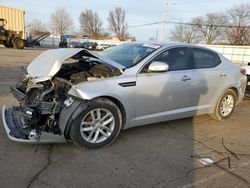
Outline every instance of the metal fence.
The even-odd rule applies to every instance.
[[[242,65],[246,65],[249,61],[250,63],[250,46],[241,46],[223,45],[200,45],[209,48],[218,52],[222,54],[234,63]],[[46,38],[40,42],[42,48],[43,47],[50,48],[54,48],[59,47],[60,37],[56,36],[51,36]],[[111,43],[113,42],[106,40],[89,40],[95,42],[102,44],[105,43]],[[73,38],[75,39],[68,39],[68,42],[73,41],[83,42],[87,40],[85,39],[77,39]],[[116,42],[118,41],[114,42],[113,43],[118,44],[123,42]]]
[[[200,45],[211,49],[212,49],[224,55],[224,56],[230,60],[234,63],[242,65],[246,65],[249,61],[250,63],[250,46],[240,46],[222,45]]]

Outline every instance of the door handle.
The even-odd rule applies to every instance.
[[[224,73],[220,73],[220,77],[225,77],[228,76]]]
[[[181,81],[185,81],[183,82],[191,80],[191,78],[185,75],[185,76],[182,77]]]

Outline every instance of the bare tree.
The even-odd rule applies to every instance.
[[[132,38],[131,36],[131,41],[134,41],[132,42],[136,41],[136,37],[134,35]]]
[[[31,21],[27,23],[26,28],[27,28],[26,31],[30,34],[34,34],[43,32],[47,32],[48,30],[46,24],[41,21],[37,19],[35,19],[31,20]]]
[[[197,30],[193,27],[190,25],[181,25],[183,24],[175,26],[174,30],[172,30],[172,33],[170,39],[174,41],[190,43],[194,43],[198,42],[197,35]]]
[[[250,43],[250,30],[249,25],[250,27],[250,4],[242,4],[232,8],[227,12],[228,14],[229,24],[233,26],[234,27],[228,27],[226,32],[228,39],[229,43],[235,45],[249,45]]]
[[[103,24],[99,17],[97,13],[92,11],[92,10],[87,9],[82,12],[81,13],[79,19],[81,29],[82,33],[89,35],[91,38],[96,39],[102,39],[108,36],[108,33],[103,32]]]
[[[204,17],[200,17],[194,18],[192,22],[193,26],[194,27],[195,27],[198,33],[197,32],[197,36],[201,37],[201,40],[205,42],[207,44],[211,44],[217,41],[217,42],[224,38],[225,38],[225,27],[221,27],[224,23],[224,26],[227,22],[227,18],[226,15],[222,14],[214,13],[210,13],[212,14],[208,14]]]
[[[118,7],[113,10],[109,11],[108,21],[110,29],[116,36],[119,40],[124,41],[129,38],[128,27],[127,22],[126,24],[125,19],[126,13],[122,8]]]
[[[51,24],[53,29],[56,33],[57,34],[62,36],[63,35],[67,32],[71,31],[73,26],[73,21],[70,15],[66,10],[65,8],[59,8],[54,12],[52,13],[50,17],[51,19]]]

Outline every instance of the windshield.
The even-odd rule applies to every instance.
[[[150,54],[160,47],[161,46],[149,44],[128,43],[125,44],[121,44],[117,46],[113,47],[110,48],[102,52],[101,51],[101,55],[107,57],[120,64],[126,67],[127,68],[132,66],[138,63],[145,58]]]

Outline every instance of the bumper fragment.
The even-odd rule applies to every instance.
[[[22,101],[25,97],[26,95],[22,92],[16,88],[16,85],[12,85],[11,88],[11,92],[18,101]]]
[[[11,109],[6,109],[6,108],[5,104],[2,108],[2,119],[4,128],[7,135],[10,140],[23,143],[28,143],[35,144],[37,143],[37,139],[28,139],[30,138],[24,135],[21,135],[15,132],[19,132],[17,131],[16,131],[19,127],[14,123],[13,118],[12,116]],[[39,143],[45,144],[48,143],[65,143],[66,141],[66,140],[63,135],[56,135],[52,133],[50,133],[42,132],[41,137],[40,135]]]

